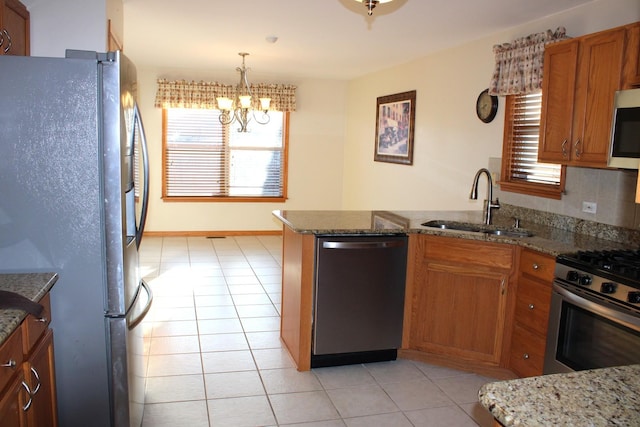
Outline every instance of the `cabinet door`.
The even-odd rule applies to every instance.
[[[582,166],[606,167],[607,163],[613,112],[613,104],[615,91],[620,89],[622,76],[624,44],[626,31],[623,27],[619,29],[603,32],[581,38],[579,56],[578,83],[575,97],[574,130],[571,151],[572,164]]]
[[[442,264],[437,262],[426,262],[419,270],[421,275],[415,296],[413,330],[410,344],[412,348],[436,354],[453,356],[497,365],[500,360],[503,337],[508,273],[471,266]]]
[[[32,405],[26,413],[29,426],[46,427],[53,427],[57,426],[57,420],[55,391],[53,341],[53,332],[49,329],[34,349],[28,360],[24,365],[24,374],[30,389],[32,390]]]
[[[538,158],[540,162],[567,163],[570,158],[572,135],[572,129],[574,105],[574,95],[576,84],[576,73],[578,57],[578,40],[572,40],[551,44],[545,48],[541,119]]]
[[[29,392],[23,384],[23,377],[22,372],[20,372],[11,383],[10,385],[0,397],[0,424],[4,427],[22,427],[27,425],[26,417],[24,409],[26,403],[29,402]]]
[[[3,43],[0,47],[0,54],[15,55],[26,56],[30,54],[30,46],[29,34],[30,30],[29,13],[25,6],[17,0],[0,0],[0,30],[2,34]]]

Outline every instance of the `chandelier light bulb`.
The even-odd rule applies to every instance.
[[[394,0],[354,0],[360,3],[363,3],[367,9],[367,14],[372,17],[373,11],[373,10],[378,4],[390,2]]]

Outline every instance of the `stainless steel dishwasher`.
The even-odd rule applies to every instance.
[[[397,358],[397,349],[401,346],[402,334],[407,254],[407,235],[386,235],[324,235],[316,237],[316,270],[313,315],[312,367],[328,366],[389,360]]]

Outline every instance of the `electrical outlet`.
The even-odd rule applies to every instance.
[[[583,201],[582,207],[582,211],[586,213],[595,214],[596,214],[597,208],[597,203],[593,202],[589,202]]]

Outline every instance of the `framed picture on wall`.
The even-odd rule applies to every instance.
[[[413,160],[416,90],[379,97],[377,101],[375,144],[374,161],[412,165]]]

